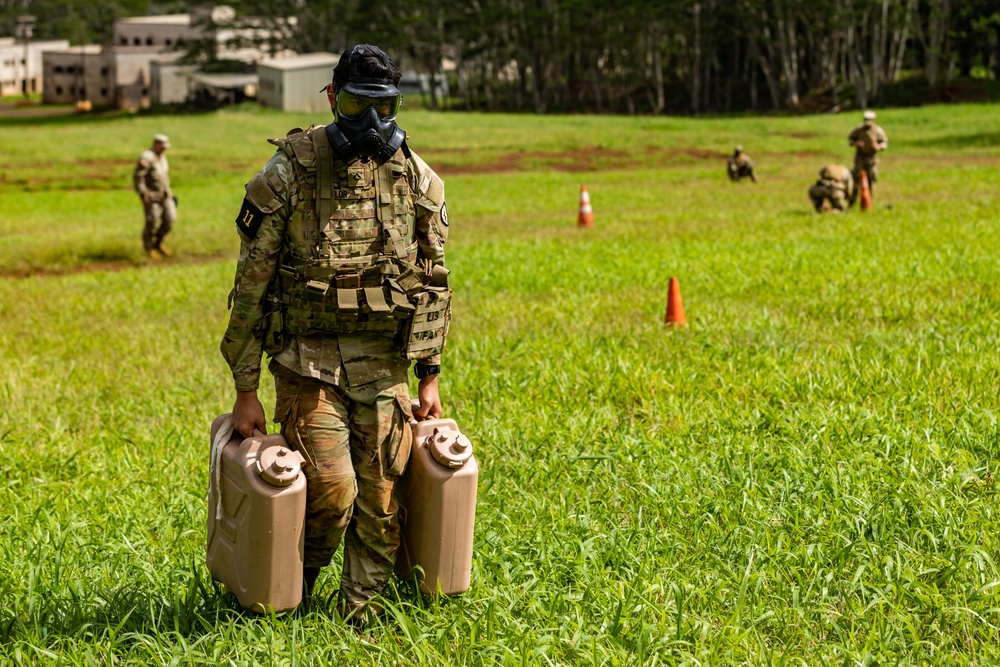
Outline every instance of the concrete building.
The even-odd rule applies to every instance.
[[[174,63],[154,61],[150,63],[150,97],[153,105],[177,105],[185,103],[190,93],[190,79],[185,75],[197,71],[197,65],[181,65]]]
[[[43,93],[43,103],[73,103],[79,100],[89,100],[94,107],[112,106],[133,111],[149,107],[152,101],[151,91],[150,64],[155,61],[170,63],[183,55],[179,52],[160,53],[141,47],[116,47],[104,48],[98,45],[87,45],[47,52],[43,56],[43,74],[45,82]]]
[[[258,101],[261,105],[284,111],[316,112],[329,111],[329,103],[325,94],[318,91],[332,81],[332,71],[339,60],[339,55],[323,52],[317,52],[290,58],[263,60],[257,63],[257,71],[259,79]]]
[[[28,42],[27,60],[25,56],[25,46],[23,41],[12,38],[0,38],[0,97],[23,94],[24,92],[33,93],[42,91],[44,81],[43,52],[66,49],[70,46],[68,40],[33,40]]]
[[[43,103],[73,103],[79,100],[89,100],[94,106],[113,106],[115,99],[115,78],[113,70],[114,63],[111,54],[98,45],[88,45],[65,48],[67,49],[43,53]]]

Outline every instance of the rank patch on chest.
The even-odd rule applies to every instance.
[[[255,237],[263,221],[264,215],[259,208],[255,205],[247,198],[245,198],[236,220],[237,227],[244,236],[251,238]]]

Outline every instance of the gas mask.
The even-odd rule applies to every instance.
[[[395,121],[401,101],[401,94],[395,86],[383,80],[371,80],[359,79],[350,82],[336,91],[336,122],[326,126],[327,135],[338,158],[346,162],[358,158],[363,161],[374,160],[378,166],[387,162],[403,144],[405,132],[396,125]]]

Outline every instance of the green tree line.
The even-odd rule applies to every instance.
[[[446,103],[468,109],[624,113],[702,112],[809,107],[821,110],[878,103],[886,87],[906,77],[919,77],[931,88],[974,74],[1000,79],[1000,4],[993,0],[663,0],[462,0],[236,0],[230,3],[243,18],[294,19],[289,47],[300,52],[340,50],[364,40],[384,47],[406,68],[437,74],[445,61],[452,97]],[[54,13],[63,37],[74,38],[69,21],[85,26],[86,35],[107,38],[109,15],[174,10],[179,3],[132,0],[0,0],[6,17],[8,6],[30,5],[32,13]],[[51,27],[40,23],[39,35]]]

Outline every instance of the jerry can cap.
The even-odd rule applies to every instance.
[[[299,475],[304,459],[300,453],[293,451],[286,447],[278,445],[266,448],[259,452],[256,464],[258,475],[265,483],[277,487],[284,487],[290,485]]]
[[[452,429],[436,427],[427,439],[427,446],[434,460],[445,468],[456,469],[463,467],[473,455],[471,443],[466,436]]]

